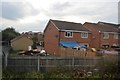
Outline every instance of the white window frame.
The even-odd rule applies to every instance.
[[[114,33],[114,39],[118,39],[118,33]]]
[[[103,39],[109,39],[109,33],[108,32],[104,32],[103,35]]]
[[[70,31],[66,31],[65,33],[65,37],[68,38],[73,38],[73,32]],[[69,35],[70,32],[70,37]],[[67,34],[67,35],[66,36],[66,34]]]
[[[116,43],[115,43],[111,46],[120,46]]]
[[[88,38],[88,32],[81,32],[81,38]]]

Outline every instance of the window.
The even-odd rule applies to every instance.
[[[106,44],[107,45],[103,45],[101,46],[105,49],[108,49],[110,46]]]
[[[103,39],[108,39],[109,37],[109,33],[103,33]]]
[[[114,33],[114,39],[118,39],[118,33]]]
[[[88,32],[82,32],[81,34],[81,38],[88,38]]]
[[[73,32],[65,32],[65,37],[72,38],[73,36]]]

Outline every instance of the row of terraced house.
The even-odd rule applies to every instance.
[[[84,45],[88,48],[100,48],[104,47],[104,48],[106,47],[107,48],[120,46],[119,41],[120,41],[119,38],[120,25],[118,24],[109,23],[103,22],[94,23],[86,22],[84,24],[72,22],[62,21],[56,20],[52,20],[50,19],[44,31],[44,47],[46,51],[47,52],[51,54],[55,54],[60,55],[60,49],[61,45],[65,47],[69,47],[72,48],[74,44],[75,45],[79,43],[81,46]]]

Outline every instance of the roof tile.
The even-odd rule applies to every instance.
[[[83,26],[81,23],[77,23],[64,21],[55,20],[51,20],[56,26],[58,29],[63,30],[70,30],[83,31],[90,31],[84,27]]]

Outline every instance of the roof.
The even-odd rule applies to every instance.
[[[85,48],[87,47],[83,45],[78,42],[72,41],[67,42],[65,41],[60,41],[60,46],[62,46],[68,48],[75,48],[76,47]]]
[[[98,24],[101,31],[112,32],[118,32],[118,25],[116,24],[109,23],[101,22],[96,23]]]
[[[69,30],[82,31],[90,31],[84,27],[83,27],[81,23],[77,23],[64,21],[54,20],[49,20],[53,22],[58,29],[62,31],[63,30]]]
[[[11,40],[11,42],[15,41],[23,37],[25,37],[31,40],[31,38],[30,38],[25,35],[21,35]]]
[[[98,24],[103,25],[110,26],[118,28],[119,24],[116,24],[104,22],[99,21]]]
[[[91,32],[92,30],[90,30],[90,29],[95,29],[96,31],[101,31],[101,32],[118,32],[118,28],[112,25],[107,25],[107,24],[106,25],[102,23],[98,22],[98,23],[90,23],[90,22],[86,22],[86,23],[84,23],[84,27],[86,27],[87,29],[89,29]],[[90,29],[89,28],[90,28]]]

